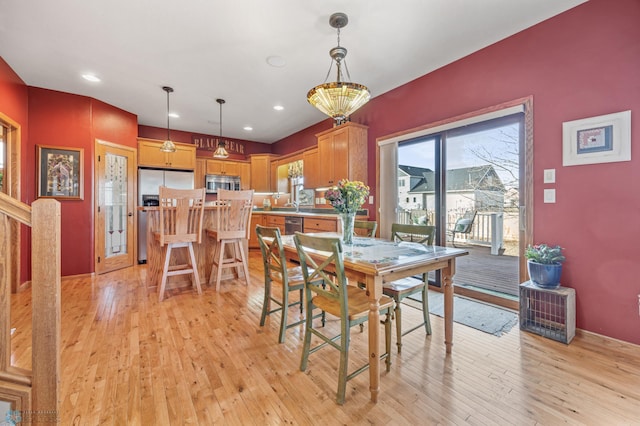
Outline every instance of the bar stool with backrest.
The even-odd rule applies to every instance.
[[[428,300],[428,285],[427,274],[425,273],[422,280],[410,277],[384,284],[383,289],[383,293],[392,298],[395,302],[395,307],[394,311],[396,324],[397,344],[398,353],[401,353],[402,343],[402,337],[424,325],[427,336],[431,334],[431,326],[429,317]],[[408,241],[420,243],[426,245],[432,245],[434,240],[435,230],[435,226],[392,223],[391,238],[394,241]],[[423,322],[403,332],[402,329],[402,322],[401,301],[408,296],[421,292],[422,302]]]
[[[205,188],[190,190],[168,188],[160,185],[159,192],[159,232],[152,233],[155,239],[165,250],[165,258],[159,292],[159,301],[163,300],[168,277],[183,274],[193,274],[192,282],[198,293],[202,293],[198,271],[198,266],[196,261],[192,243],[201,243],[205,193]],[[169,265],[174,248],[186,248],[188,252],[189,264]]]
[[[242,271],[247,285],[249,284],[248,260],[243,245],[248,246],[249,228],[253,206],[253,190],[233,191],[220,189],[217,193],[217,199],[216,206],[217,210],[216,221],[216,227],[212,229],[206,229],[206,234],[217,241],[213,256],[213,264],[209,280],[211,284],[215,273],[216,291],[219,291],[223,269],[235,267],[239,279]],[[232,246],[231,254],[227,255],[226,245]]]
[[[367,369],[369,363],[348,374],[348,362],[350,339],[350,328],[367,321],[369,312],[369,300],[365,290],[352,285],[347,285],[342,257],[342,246],[339,238],[316,237],[296,232],[294,238],[304,278],[306,312],[305,333],[300,370],[306,371],[309,355],[327,345],[331,346],[340,351],[340,360],[337,402],[343,405],[346,391],[346,382]],[[316,307],[340,319],[340,335],[330,335],[323,333],[313,325],[313,311]],[[383,295],[380,300],[380,313],[386,315],[384,322],[385,332],[385,353],[380,357],[386,360],[386,370],[390,370],[391,323],[390,318],[393,300]],[[316,260],[312,254],[315,250],[330,254],[323,260]],[[323,341],[312,348],[311,343],[312,334]]]
[[[288,308],[299,305],[301,314],[303,310],[303,299],[304,279],[301,266],[290,267],[288,266],[282,242],[279,227],[264,227],[257,224],[256,232],[263,259],[265,288],[262,312],[259,326],[264,326],[267,315],[281,311],[279,338],[279,343],[284,343],[286,329],[304,323],[304,318],[291,324],[287,324]],[[280,285],[282,293],[280,300],[272,296],[272,286],[274,282]],[[299,301],[289,302],[289,292],[299,291]],[[271,302],[276,304],[277,308],[271,309]]]
[[[376,232],[377,228],[377,221],[363,221],[355,220],[354,223],[354,231],[356,235],[368,237],[375,237]]]

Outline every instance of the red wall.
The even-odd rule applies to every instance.
[[[352,120],[369,126],[369,185],[375,187],[375,140],[380,137],[531,95],[534,100],[534,241],[558,244],[566,248],[567,261],[563,273],[563,285],[577,289],[577,327],[640,345],[640,322],[638,299],[640,292],[640,219],[640,69],[640,2],[636,0],[592,0],[586,3],[389,92],[376,97],[352,116]],[[632,109],[632,161],[615,163],[562,167],[562,123],[566,121]],[[331,127],[330,121],[323,126],[306,129],[274,144],[274,152],[285,153],[295,149],[288,144],[293,140],[312,145],[313,134]],[[556,168],[556,185],[542,185],[543,169]],[[543,204],[543,188],[556,188],[557,204]]]
[[[245,154],[243,155],[234,153],[230,153],[229,159],[236,159],[245,160],[247,155],[261,153],[271,153],[271,145],[262,143],[237,139],[232,140],[244,144]],[[166,128],[162,128],[140,125],[138,127],[138,137],[162,140],[166,140],[167,132]],[[171,129],[170,132],[172,141],[192,144],[192,135],[203,136],[202,134]],[[213,155],[213,151],[197,149],[197,156],[210,157]],[[215,135],[203,135],[205,136],[218,137]]]
[[[0,111],[7,117],[20,125],[22,147],[29,142],[28,99],[28,88],[18,75],[14,72],[6,62],[0,56]],[[22,173],[20,177],[20,200],[24,202],[28,202],[25,195],[26,191],[30,184],[33,184],[33,177],[28,176],[25,172],[27,165],[27,159],[22,151],[20,159]],[[27,271],[30,271],[30,266],[31,258],[23,249],[20,272],[21,277],[20,282],[27,280]],[[21,225],[21,242],[30,241],[31,236],[29,227]]]
[[[30,134],[29,143],[24,144],[23,154],[27,161],[26,173],[31,183],[26,190],[26,198],[29,203],[34,200],[36,193],[35,175],[36,155],[36,145],[42,145],[84,148],[84,200],[61,200],[61,239],[62,259],[61,272],[63,276],[83,274],[94,272],[94,200],[93,196],[94,172],[95,138],[132,147],[137,147],[137,116],[91,98],[44,89],[29,87],[29,104]],[[23,241],[24,252],[28,252],[29,248]]]

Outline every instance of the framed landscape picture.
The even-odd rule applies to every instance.
[[[622,112],[582,119],[563,123],[563,166],[629,161],[631,160],[631,110]]]
[[[43,198],[48,197],[62,199],[68,199],[83,200],[83,148],[71,148],[37,145],[37,164],[36,168],[37,190],[37,198]]]

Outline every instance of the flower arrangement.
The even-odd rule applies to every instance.
[[[346,179],[341,179],[336,187],[331,188],[325,192],[325,198],[339,213],[356,213],[357,211],[364,203],[369,194],[370,188],[361,181],[350,181]]]
[[[539,245],[528,246],[525,252],[525,257],[530,260],[537,263],[544,264],[560,264],[565,261],[565,256],[561,254],[563,249],[559,246],[552,247],[545,244],[537,244]]]

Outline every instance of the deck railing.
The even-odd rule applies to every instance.
[[[477,214],[470,234],[456,234],[456,241],[465,242],[471,244],[491,247],[491,253],[496,255],[501,254],[504,243],[504,229],[503,224],[504,216],[504,212],[478,212]],[[405,224],[435,224],[435,210],[401,210],[398,214],[398,222]],[[461,218],[464,212],[452,210],[447,213],[447,230],[452,229],[457,220]]]
[[[20,419],[23,423],[44,424],[54,424],[59,422],[60,404],[60,384],[61,298],[60,203],[53,199],[39,199],[29,206],[0,192],[0,401],[8,402],[16,417],[7,421]],[[12,220],[31,227],[31,245],[32,255],[31,275],[32,339],[32,367],[31,371],[11,366],[11,267],[12,263],[10,246],[16,242],[12,240]]]

